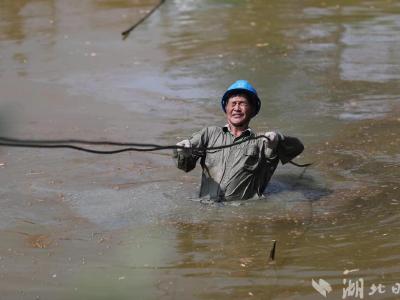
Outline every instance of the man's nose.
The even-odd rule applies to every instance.
[[[234,105],[233,108],[235,110],[241,110],[241,105],[238,103]]]

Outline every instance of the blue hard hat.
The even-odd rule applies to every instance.
[[[251,103],[254,107],[255,108],[253,116],[257,115],[259,111],[261,106],[261,102],[254,87],[247,81],[245,80],[239,80],[235,82],[226,90],[221,100],[221,105],[224,112],[226,113],[226,106],[227,102],[232,95],[240,93],[244,93],[249,96],[249,99]]]

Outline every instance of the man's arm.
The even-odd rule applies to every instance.
[[[179,146],[186,147],[183,149],[174,149],[173,152],[173,157],[176,163],[176,166],[180,169],[186,172],[188,172],[195,168],[198,157],[195,157],[192,153],[191,144],[189,140],[184,140],[176,144]]]
[[[267,158],[272,159],[278,157],[282,164],[285,164],[293,159],[300,154],[301,154],[304,149],[304,147],[300,140],[294,137],[286,136],[278,132],[271,131],[264,134],[267,138],[266,144],[267,144],[265,152]]]
[[[202,148],[207,146],[207,128],[206,128],[194,134],[190,139],[184,140],[176,144],[179,146],[183,146],[185,149],[173,149],[173,158],[175,161],[178,168],[186,172],[188,172],[194,169],[196,165],[196,163],[199,158],[199,156],[192,154],[192,148]]]
[[[277,145],[276,152],[282,164],[286,164],[287,163],[302,153],[304,149],[304,145],[302,143],[299,139],[295,137],[285,136],[282,135]]]

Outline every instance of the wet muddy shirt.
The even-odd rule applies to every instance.
[[[207,151],[206,156],[200,157],[193,154],[189,156],[176,152],[174,153],[174,157],[179,168],[187,172],[193,169],[199,159],[202,167],[202,178],[200,192],[200,196],[219,201],[228,200],[247,199],[261,196],[277,166],[279,159],[276,153],[268,153],[267,149],[268,145],[268,139],[255,139],[246,141],[238,145],[218,150]],[[254,137],[257,135],[250,129],[245,130],[240,137],[235,137],[229,130],[227,126],[221,127],[212,126],[214,127],[208,127],[194,134],[190,139],[193,148],[200,148],[221,146],[230,144],[241,141],[250,137]],[[284,136],[281,135],[281,143],[284,142]]]

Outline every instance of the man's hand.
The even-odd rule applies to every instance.
[[[180,154],[185,155],[183,156],[188,157],[192,155],[192,152],[191,145],[190,141],[186,139],[181,141],[176,144],[178,146],[184,147],[185,148],[181,148],[177,149],[177,153]]]
[[[266,152],[267,156],[271,156],[278,144],[279,140],[279,136],[276,132],[270,131],[271,132],[267,132],[263,135],[265,135],[268,141],[267,145],[267,149]]]

